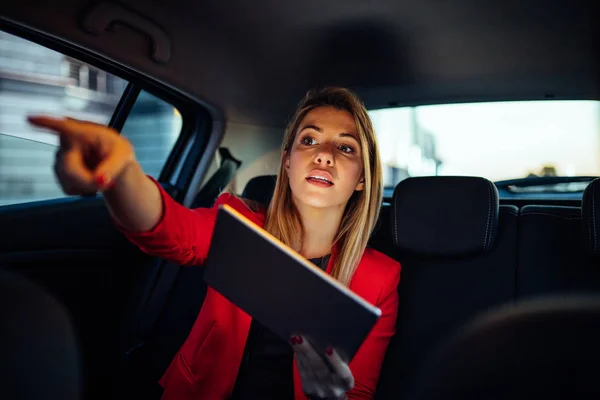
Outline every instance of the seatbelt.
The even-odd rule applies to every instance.
[[[127,345],[128,348],[124,355],[129,356],[136,351],[146,346],[152,342],[152,336],[163,309],[168,299],[181,268],[179,264],[160,259],[155,264],[155,272],[151,278],[154,284],[146,293],[142,302],[144,304],[129,336],[133,339],[133,345]],[[226,148],[220,148],[219,151],[222,158],[219,169],[213,174],[205,186],[210,186],[208,191],[200,190],[195,198],[191,208],[197,208],[204,196],[213,196],[215,188],[220,187],[225,187],[231,180],[241,165],[241,161],[234,158]]]
[[[221,161],[219,169],[211,177],[196,195],[194,200],[191,205],[191,208],[211,207],[224,189],[232,180],[242,163],[241,161],[234,158],[227,148],[223,147],[218,149],[221,157]]]

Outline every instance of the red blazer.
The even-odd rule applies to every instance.
[[[214,290],[209,287],[204,302],[191,332],[159,382],[164,389],[163,400],[223,400],[231,395],[241,362],[252,318]],[[398,303],[397,287],[400,276],[400,266],[398,262],[372,249],[367,249],[351,282],[350,289],[367,301],[381,308],[382,315],[349,365],[355,378],[355,386],[348,394],[349,399],[373,399],[383,359],[390,340],[395,331]],[[129,239],[147,253],[186,265],[202,265],[207,255],[219,204],[228,204],[261,227],[264,223],[264,215],[250,210],[240,199],[228,194],[221,195],[214,207],[190,210],[177,203],[158,185],[161,192],[164,206],[164,214],[159,222],[152,230],[141,233],[133,233],[122,230]],[[303,393],[299,374],[294,361],[293,370],[295,399],[307,399]],[[331,274],[332,264],[331,259],[326,271]]]

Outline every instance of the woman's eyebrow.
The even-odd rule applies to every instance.
[[[360,142],[358,138],[355,134],[344,132],[341,133],[337,135],[342,138],[350,138],[354,139],[357,143],[361,143]],[[322,128],[319,127],[315,125],[310,124],[300,128],[302,129],[298,132],[301,132],[307,129],[311,129],[321,133],[323,132]]]
[[[347,133],[340,133],[339,136],[343,138],[345,137],[354,139],[355,141],[359,143],[359,141],[355,134]]]
[[[322,133],[322,129],[317,126],[313,125],[306,125],[299,131],[301,132],[307,129],[312,129],[318,132]]]

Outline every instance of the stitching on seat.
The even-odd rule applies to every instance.
[[[487,187],[488,191],[488,214],[486,224],[486,230],[484,240],[484,249],[488,249],[488,237],[489,225],[491,213],[491,191],[489,183],[488,183]],[[490,236],[490,240],[489,240],[491,243],[491,233]]]
[[[590,243],[588,243],[591,248],[593,248],[593,244],[590,242],[593,242],[592,226],[591,215],[593,213],[586,213],[586,214],[588,221],[588,241],[589,239]],[[591,189],[590,189],[588,185],[588,189],[587,188],[585,193],[584,191],[584,199],[586,198],[586,194],[587,190],[593,190],[593,185]],[[585,210],[583,206],[587,203],[583,202],[582,206],[582,210]]]
[[[592,228],[592,226],[591,217],[588,217],[588,239],[589,241],[593,241]],[[589,245],[593,247],[593,244],[591,244]]]
[[[565,216],[556,214],[537,212],[527,212],[522,214],[522,216],[529,216],[533,215],[542,216],[548,216],[569,220],[576,220],[581,219],[581,216],[571,215],[567,215]]]
[[[597,242],[596,226],[595,207],[595,189],[596,185],[593,185],[592,188],[592,220],[594,236],[594,240],[593,247],[594,253],[596,252]]]
[[[397,214],[397,207],[398,209],[397,203],[397,199],[394,199],[393,215],[394,219],[394,227],[395,241],[395,245],[397,246],[399,245],[398,236],[398,228],[397,223],[398,225]]]

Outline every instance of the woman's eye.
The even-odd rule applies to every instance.
[[[301,139],[301,144],[309,146],[314,145],[317,143],[315,139],[309,136],[306,136]]]
[[[350,154],[354,153],[355,151],[353,147],[348,145],[343,144],[339,146],[339,148],[340,150],[345,153]]]

